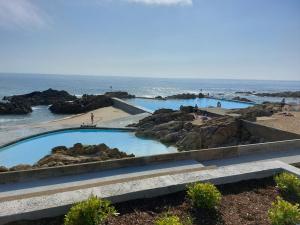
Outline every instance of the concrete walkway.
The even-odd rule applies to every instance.
[[[236,182],[241,180],[254,179],[270,176],[277,172],[284,170],[294,173],[300,176],[300,170],[287,164],[300,163],[300,149],[271,152],[266,153],[247,155],[226,159],[199,162],[192,160],[186,160],[134,167],[130,167],[105,171],[45,179],[25,182],[6,184],[0,185],[0,224],[10,221],[22,219],[33,219],[59,215],[67,211],[73,203],[86,199],[92,194],[109,199],[114,202],[119,202],[133,199],[157,196],[176,192],[184,189],[186,184],[201,180],[202,181],[208,181],[217,184]]]
[[[111,174],[85,175],[75,178],[77,179],[64,178],[54,179],[51,181],[42,181],[1,186],[0,207],[0,224],[4,224],[10,221],[25,219],[34,219],[59,215],[65,213],[73,203],[87,199],[92,194],[100,197],[109,199],[113,202],[120,202],[140,198],[146,198],[173,193],[185,189],[187,184],[198,181],[206,181],[217,184],[221,184],[235,182],[243,180],[272,176],[274,173],[282,171],[289,171],[300,176],[300,171],[299,169],[279,161],[268,161],[244,163],[235,165],[222,166],[217,168],[211,167],[207,168],[196,162],[192,161],[183,161],[169,164],[162,164],[150,167],[136,168],[127,168],[126,175],[121,170],[110,171]],[[86,176],[91,176],[88,180]],[[83,188],[82,184],[86,184]],[[67,187],[74,187],[68,189]],[[56,190],[54,188],[61,188]]]

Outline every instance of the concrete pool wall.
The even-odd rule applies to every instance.
[[[101,161],[98,162],[84,163],[64,166],[34,169],[21,171],[13,171],[0,173],[0,183],[4,183],[21,182],[47,178],[94,172],[122,168],[132,166],[141,166],[161,163],[166,162],[171,162],[183,160],[190,160],[205,161],[238,157],[244,155],[259,154],[263,153],[293,150],[300,148],[300,139],[293,140],[289,140],[254,144],[233,146],[196,150],[188,151],[141,157],[128,158],[124,159]]]

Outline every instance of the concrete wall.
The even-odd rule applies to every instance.
[[[242,120],[242,126],[253,135],[256,136],[261,137],[265,139],[265,141],[279,141],[284,140],[299,139],[300,137],[300,135],[293,133],[277,129],[269,127],[252,122],[244,120]]]
[[[264,152],[285,151],[283,150],[300,149],[300,138],[295,140],[291,140],[245,145],[215,148],[174,153],[142,157],[131,158],[98,162],[87,163],[72,165],[56,167],[35,169],[31,170],[0,173],[0,183],[5,183],[25,181],[47,178],[57,176],[62,176],[92,172],[121,168],[131,166],[140,166],[165,162],[183,160],[194,160],[203,161],[221,159],[225,158],[238,157],[239,155],[254,154],[258,154]]]
[[[147,111],[147,110],[140,107],[135,106],[126,102],[122,100],[117,98],[113,98],[113,106],[126,112],[130,114],[134,115],[147,112],[149,113],[149,111]]]

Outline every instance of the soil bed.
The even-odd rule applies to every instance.
[[[279,194],[272,177],[256,180],[244,181],[232,184],[221,185],[217,187],[223,195],[221,203],[218,211],[193,210],[185,192],[181,192],[156,198],[136,200],[117,204],[115,206],[120,215],[109,220],[107,225],[151,225],[159,217],[166,212],[177,215],[184,221],[188,218],[193,218],[192,225],[219,225],[223,224],[230,225],[269,225],[267,214],[267,212],[273,202]],[[20,222],[10,223],[9,225],[63,225],[63,217],[57,217],[55,218],[45,219],[37,221]]]

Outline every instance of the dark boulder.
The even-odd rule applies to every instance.
[[[72,101],[77,99],[76,97],[63,90],[61,91],[50,89],[43,91],[38,91],[32,92],[28,94],[21,95],[7,96],[2,99],[5,100],[12,102],[26,102],[32,106],[41,105],[50,105],[55,103],[58,101]]]
[[[32,109],[29,103],[25,101],[14,101],[16,102],[2,101],[4,102],[0,102],[0,115],[17,114],[15,115],[27,114],[32,112]]]
[[[180,111],[175,111],[171,109],[162,109],[155,111],[152,115],[141,120],[139,122],[136,126],[144,128],[151,127],[154,125],[158,125],[163,123],[167,123],[171,121],[190,121],[194,120],[194,116],[191,114]]]
[[[3,172],[8,172],[9,170],[9,169],[3,166],[0,166],[0,173]]]
[[[236,94],[249,95],[251,95],[255,93],[254,91],[238,91],[234,93]]]
[[[205,97],[204,94],[200,93],[199,94],[187,93],[183,93],[181,94],[177,94],[165,97],[167,98],[165,99],[190,99],[201,98]]]
[[[59,101],[55,103],[49,108],[53,113],[60,114],[75,114],[82,113],[101,108],[114,105],[113,104],[113,102],[111,98],[104,95],[83,95],[81,99],[77,99],[74,101]]]
[[[237,96],[237,97],[232,98],[232,100],[244,102],[254,102],[250,100],[249,99]]]
[[[72,147],[68,148],[64,146],[59,146],[52,149],[51,154],[44,157],[37,162],[34,166],[34,168],[39,167],[45,167],[60,166],[72,164],[91,162],[97,161],[101,161],[113,159],[119,159],[123,158],[134,157],[134,154],[127,154],[121,151],[116,148],[109,148],[106,144],[92,145],[83,145],[80,143],[75,143]]]
[[[124,99],[135,98],[135,95],[132,95],[127,92],[121,91],[116,91],[114,92],[106,92],[105,95],[109,97],[114,98],[112,97]]]
[[[254,94],[257,96],[266,97],[277,97],[288,98],[286,97],[295,98],[300,98],[300,91],[285,91],[285,92],[269,93],[258,93]]]
[[[167,99],[161,96],[156,96],[155,99],[160,100],[165,100]]]

